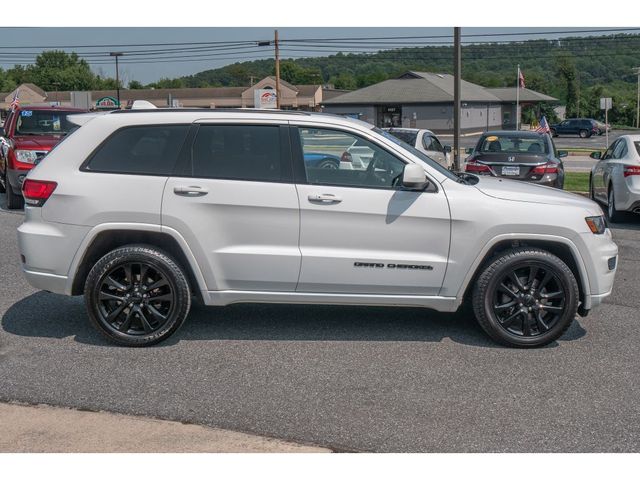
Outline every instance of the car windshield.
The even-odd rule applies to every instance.
[[[459,179],[455,174],[442,166],[437,162],[422,152],[391,134],[376,127],[373,131],[383,136],[408,151],[428,165],[447,177],[456,181]]]
[[[640,156],[640,141],[635,141],[634,144],[637,151]]]
[[[391,134],[401,140],[410,145],[416,145],[417,132],[406,131],[392,130],[387,131]]]
[[[506,135],[489,135],[482,138],[479,143],[478,151],[485,153],[518,153],[541,154],[549,153],[546,142],[542,136],[534,137],[528,136]]]
[[[34,110],[25,110],[20,111],[17,121],[15,133],[18,135],[42,135],[51,134],[55,135],[66,134],[71,132],[78,128],[78,126],[68,121],[67,116],[79,113],[68,111]]]

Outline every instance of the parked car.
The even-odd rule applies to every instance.
[[[452,161],[450,153],[451,151],[451,146],[443,146],[435,134],[431,131],[426,129],[404,128],[389,128],[385,130],[415,148],[423,152],[430,157],[446,168],[451,168]]]
[[[453,312],[468,301],[483,329],[496,341],[519,347],[542,346],[562,336],[577,314],[585,315],[612,292],[618,251],[599,206],[587,198],[535,185],[449,171],[417,149],[366,122],[324,114],[279,111],[161,110],[133,110],[71,116],[81,126],[29,173],[22,187],[26,203],[24,221],[17,231],[23,271],[32,286],[58,294],[84,295],[90,321],[108,340],[127,346],[146,346],[168,338],[185,322],[194,295],[207,305],[258,302],[410,306]],[[304,161],[303,145],[312,145],[316,152],[336,152],[356,142],[374,152],[365,170],[317,168]]]
[[[598,128],[598,135],[602,135],[606,133],[607,131],[611,131],[611,129],[610,125],[603,122],[597,121],[596,120],[596,124]]]
[[[468,150],[471,155],[466,159],[465,171],[476,174],[502,177],[556,187],[562,190],[564,183],[564,168],[561,159],[567,155],[567,151],[557,151],[550,135],[531,131],[493,131],[484,133],[478,141],[476,147]]]
[[[59,142],[70,132],[78,127],[67,120],[68,114],[79,114],[84,110],[43,106],[23,106],[11,111],[0,134],[0,193],[5,193],[7,209],[15,209],[23,207],[23,198],[20,192],[22,184],[27,173]]]
[[[600,160],[593,166],[590,177],[590,195],[592,199],[606,205],[609,219],[613,222],[623,221],[625,212],[640,213],[640,135],[624,135],[615,140],[604,153],[598,152],[591,153],[591,157]]]
[[[604,133],[596,120],[583,118],[578,118],[574,119],[568,119],[556,124],[551,125],[550,128],[552,136],[556,137],[560,135],[578,135],[582,138],[588,138],[594,135],[598,135]]]

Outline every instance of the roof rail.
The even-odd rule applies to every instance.
[[[153,109],[143,108],[141,109],[113,110],[109,114],[128,114],[139,113],[162,112],[222,112],[226,113],[230,112],[237,113],[251,113],[272,114],[276,113],[281,114],[304,115],[309,116],[310,112],[290,110],[264,109],[240,108],[155,108]]]

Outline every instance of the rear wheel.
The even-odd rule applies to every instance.
[[[16,194],[13,189],[10,183],[7,178],[6,183],[6,203],[8,209],[19,209],[24,207],[24,199],[21,193]]]
[[[586,138],[590,137],[590,133],[586,130],[580,130],[579,134],[580,138]]]
[[[501,254],[483,270],[474,287],[472,298],[474,312],[480,325],[490,337],[500,343],[515,347],[537,347],[551,343],[565,333],[571,324],[577,312],[579,296],[578,285],[573,274],[567,265],[558,257],[546,251],[532,248],[521,248],[507,251]]]
[[[608,200],[607,211],[609,220],[613,223],[616,223],[624,221],[624,212],[616,209],[615,204],[615,196],[612,184],[609,188],[608,196]]]
[[[87,308],[91,322],[97,330],[111,341],[121,345],[136,347],[152,345],[169,337],[182,325],[189,311],[191,299],[189,286],[185,274],[179,265],[168,255],[162,251],[150,246],[134,245],[119,248],[102,257],[91,270],[86,280],[84,295]]]

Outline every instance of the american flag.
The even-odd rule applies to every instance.
[[[536,130],[536,132],[541,133],[550,133],[550,128],[545,116],[542,116],[539,127]]]
[[[13,110],[15,110],[19,105],[19,88],[17,88],[12,101],[10,105],[10,109]]]
[[[525,79],[523,74],[521,70],[518,67],[518,77],[519,87],[521,88],[525,88]]]

